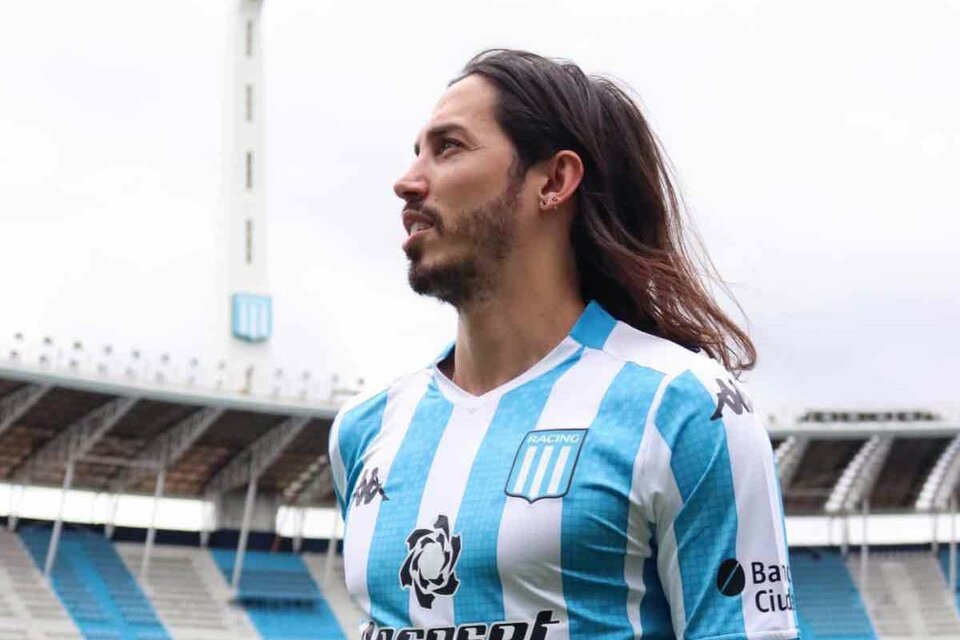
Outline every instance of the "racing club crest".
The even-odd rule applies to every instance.
[[[531,503],[541,499],[562,497],[568,492],[576,464],[587,433],[586,429],[533,430],[526,435],[517,452],[505,489],[506,495],[523,498]]]

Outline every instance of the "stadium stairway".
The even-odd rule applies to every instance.
[[[344,640],[345,636],[336,618],[330,609],[300,555],[281,552],[276,553],[251,550],[245,554],[244,566],[236,599],[245,607],[247,614],[264,640]],[[211,549],[211,555],[227,583],[231,579],[235,555],[234,549]]]
[[[168,634],[155,614],[151,605],[108,540],[101,535],[82,531],[64,531],[60,541],[59,550],[52,577],[54,590],[86,640],[169,640]],[[51,532],[50,527],[24,527],[20,532],[21,539],[38,567],[43,565]]]
[[[933,555],[927,551],[888,551],[872,549],[868,558],[868,571],[865,585],[861,585],[859,556],[852,554],[848,560],[848,566],[856,584],[860,587],[869,612],[881,640],[931,639],[960,640],[960,619],[946,589],[946,583]]]
[[[346,588],[342,555],[335,556],[329,581],[325,581],[326,561],[326,555],[305,553],[302,557],[315,582],[319,585],[324,597],[335,615],[348,640],[359,640],[361,623],[364,618],[362,611],[358,608],[350,596]]]
[[[877,638],[855,585],[838,550],[816,551],[801,549],[791,549],[791,568],[801,625],[801,636],[806,640],[872,640]]]
[[[45,580],[16,534],[0,529],[0,640],[81,640],[80,632],[67,613],[63,606]]]
[[[207,550],[192,547],[166,546],[154,547],[151,554],[149,569],[146,579],[142,581],[139,576],[144,546],[140,544],[119,543],[114,546],[130,572],[138,577],[141,587],[155,606],[158,616],[175,640],[259,640],[259,636],[242,608],[232,603],[233,594],[224,582],[219,571]]]

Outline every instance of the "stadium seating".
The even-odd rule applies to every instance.
[[[840,553],[835,550],[819,551],[791,549],[791,566],[804,640],[872,640],[876,637],[860,596]]]
[[[860,589],[868,611],[881,638],[934,638],[960,640],[960,620],[946,590],[946,584],[937,565],[936,558],[927,550],[872,549],[870,553],[865,588],[861,581],[859,555],[851,554],[848,564],[855,581]]]
[[[325,599],[330,606],[342,629],[347,630],[353,630],[358,628],[365,617],[363,613],[350,596],[345,583],[343,558],[340,554],[334,557],[328,581],[326,577],[326,554],[305,553],[302,557],[315,582],[319,585]]]
[[[16,535],[0,529],[0,640],[79,640],[82,636],[45,580]]]
[[[95,533],[64,530],[52,576],[54,589],[86,640],[169,640],[169,636],[145,596],[107,538]],[[27,527],[20,530],[21,538],[38,566],[43,565],[51,533],[50,527]]]
[[[173,546],[159,546],[152,549],[148,575],[140,581],[142,587],[156,608],[159,617],[171,634],[176,640],[255,640],[260,638],[242,608],[230,602],[233,595],[207,550],[193,547]],[[139,576],[144,545],[125,543],[114,545],[132,574]]]
[[[336,619],[311,576],[301,556],[295,554],[258,551],[247,551],[237,596],[261,636],[267,640],[342,640],[344,635]],[[229,581],[232,575],[235,553],[233,549],[212,549],[211,553],[215,562],[222,572],[225,580]]]

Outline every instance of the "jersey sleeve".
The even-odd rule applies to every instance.
[[[798,636],[780,493],[769,439],[748,397],[721,368],[706,373],[687,371],[673,378],[665,387],[651,417],[656,445],[649,450],[659,456],[656,496],[652,496],[650,518],[657,548],[657,572],[669,605],[675,635],[686,640],[755,640],[792,639]]]
[[[347,515],[346,488],[346,476],[345,465],[342,456],[340,442],[340,434],[344,413],[342,409],[336,417],[331,427],[328,443],[328,454],[333,480],[333,487],[341,517],[345,520]]]

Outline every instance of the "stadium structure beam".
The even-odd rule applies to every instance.
[[[323,472],[328,463],[328,457],[326,453],[320,453],[310,465],[295,478],[283,489],[282,494],[286,502],[303,504],[301,497],[304,493],[309,492],[317,479],[323,476]]]
[[[333,486],[331,466],[327,462],[326,454],[319,457],[322,464],[309,481],[299,487],[295,494],[296,496],[294,502],[302,506],[306,506],[317,501],[332,491]]]
[[[233,458],[205,485],[203,493],[211,498],[241,486],[252,478],[257,479],[293,441],[310,421],[309,417],[296,416],[289,418],[263,435]]]
[[[799,468],[801,460],[809,444],[810,439],[804,436],[800,436],[790,435],[780,445],[775,452],[781,488],[784,492],[789,487]]]
[[[22,484],[18,484],[11,487],[11,504],[10,513],[8,517],[7,526],[8,531],[15,531],[17,527],[19,515],[25,488]]]
[[[868,523],[870,510],[869,505],[869,498],[864,498],[861,503],[862,529],[860,568],[860,588],[865,592],[867,589],[867,584],[869,568],[868,561],[869,550],[868,537]]]
[[[151,522],[146,534],[145,544],[139,574],[140,581],[146,581],[149,570],[149,563],[155,540],[157,516],[159,502],[163,495],[165,479],[165,468],[161,466],[156,478],[152,507]]]
[[[36,469],[45,465],[69,464],[84,456],[99,440],[131,410],[138,400],[134,397],[118,397],[88,413],[55,436],[36,452],[21,463],[13,473],[13,477],[18,481],[22,481],[31,476]]]
[[[879,473],[892,447],[893,437],[888,435],[875,435],[866,441],[841,474],[833,488],[825,506],[827,513],[847,512],[854,511],[859,503],[870,496]]]
[[[251,515],[255,500],[257,485],[257,477],[253,463],[251,461],[250,468],[250,473],[246,495],[243,515],[237,550],[235,556],[231,581],[231,585],[235,593],[239,594],[239,584],[242,573],[249,533]]]
[[[325,561],[323,583],[327,587],[330,583],[333,571],[333,565],[336,553],[339,524],[339,515],[335,512],[331,533],[328,542]],[[330,474],[332,477],[332,468]]]
[[[67,494],[71,487],[74,473],[75,463],[71,458],[67,463],[63,480],[57,519],[54,524],[49,543],[44,565],[44,575],[48,580],[51,577],[54,564],[62,531],[63,517]]]
[[[263,435],[225,465],[205,486],[204,493],[211,499],[218,495],[236,488],[247,482],[247,490],[237,551],[235,557],[231,583],[234,590],[238,590],[249,533],[250,522],[256,494],[258,478],[294,440],[310,421],[309,417],[295,416],[286,420]]]
[[[112,493],[121,493],[129,486],[157,468],[167,469],[176,463],[225,411],[222,407],[204,407],[194,412],[153,439],[134,459],[129,462],[120,474],[109,486]]]
[[[949,501],[950,525],[949,561],[948,584],[948,590],[951,595],[951,602],[956,591],[957,573],[957,550],[956,527],[957,505],[956,494],[951,494]]]
[[[42,398],[52,387],[38,384],[29,384],[0,399],[0,434],[2,434],[12,426],[16,421]]]
[[[306,515],[306,507],[302,506],[296,509],[297,519],[297,526],[296,533],[292,541],[292,549],[294,553],[299,553],[302,549],[302,545],[305,535],[304,535]]]
[[[956,491],[960,477],[960,435],[957,435],[946,447],[928,474],[917,498],[916,509],[920,511],[928,511],[941,512],[945,509],[950,498]]]

